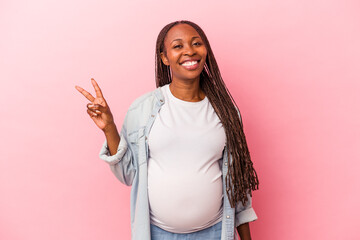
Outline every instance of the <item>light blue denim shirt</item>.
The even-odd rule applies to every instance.
[[[151,240],[149,207],[147,182],[148,178],[147,174],[148,160],[148,138],[150,130],[157,115],[165,100],[160,88],[160,86],[154,90],[144,94],[133,101],[128,110],[123,123],[120,133],[120,142],[117,149],[117,153],[111,156],[108,147],[106,139],[99,153],[100,158],[108,163],[112,172],[121,183],[131,187],[130,205],[131,221],[131,240]],[[222,170],[223,184],[223,206],[222,229],[221,240],[231,240],[238,239],[238,235],[235,231],[237,226],[244,223],[257,220],[257,216],[252,206],[252,200],[249,192],[247,195],[249,200],[244,207],[240,200],[234,208],[231,208],[229,200],[226,192],[225,177],[227,173],[229,163],[227,149],[225,145],[223,152],[223,158],[219,160],[219,164]],[[237,110],[241,121],[241,116],[239,110]],[[230,163],[232,159],[230,154]]]

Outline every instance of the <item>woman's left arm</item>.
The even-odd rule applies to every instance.
[[[250,231],[249,222],[242,224],[237,227],[237,230],[239,234],[241,240],[251,240],[251,236]]]
[[[238,232],[241,238],[241,240],[251,240],[250,230],[249,223],[254,221],[258,219],[258,218],[252,206],[252,198],[250,194],[250,190],[249,192],[248,190],[247,195],[248,200],[244,206],[240,200],[236,205],[235,210],[235,225]]]

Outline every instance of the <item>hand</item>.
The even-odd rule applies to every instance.
[[[109,107],[107,103],[102,94],[102,92],[96,81],[92,78],[91,81],[96,93],[96,98],[95,98],[88,92],[82,88],[78,86],[75,85],[75,88],[91,102],[87,104],[87,112],[91,118],[100,129],[104,131],[109,128],[110,128],[115,125],[113,117]]]

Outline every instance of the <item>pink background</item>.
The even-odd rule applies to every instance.
[[[161,28],[173,20],[186,19],[199,24],[207,34],[225,82],[241,110],[250,151],[260,182],[260,189],[253,192],[253,206],[259,219],[250,224],[253,239],[300,240],[304,239],[349,240],[360,239],[358,216],[360,212],[359,163],[360,129],[359,94],[360,32],[359,1],[310,0],[304,1],[223,1],[215,3],[204,1],[18,1],[2,0],[0,4],[0,71],[1,75],[0,162],[0,240],[85,239],[130,239],[130,187],[121,184],[98,155],[105,137],[86,113],[87,100],[74,88],[76,84],[95,94],[89,78],[94,77],[98,82],[111,108],[119,130],[128,107],[134,99],[144,93],[155,89],[154,68],[155,40]]]

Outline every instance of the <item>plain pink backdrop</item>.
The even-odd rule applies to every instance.
[[[128,107],[135,98],[155,88],[154,65],[156,37],[163,26],[175,20],[186,19],[201,25],[208,37],[225,82],[241,111],[250,152],[260,181],[260,189],[253,192],[253,206],[259,218],[250,224],[253,239],[301,240],[305,239],[348,240],[360,239],[358,215],[360,198],[359,178],[360,115],[359,111],[360,97],[360,24],[360,1],[311,0],[295,1],[162,1],[18,1],[2,0],[0,4],[0,66],[1,90],[0,147],[0,239],[9,240],[73,240],[84,239],[91,240],[130,239],[130,187],[121,184],[111,172],[109,166],[97,156],[105,137],[86,113],[87,100],[74,88],[76,84],[95,94],[89,78],[94,77],[99,84],[111,108],[119,130]]]

